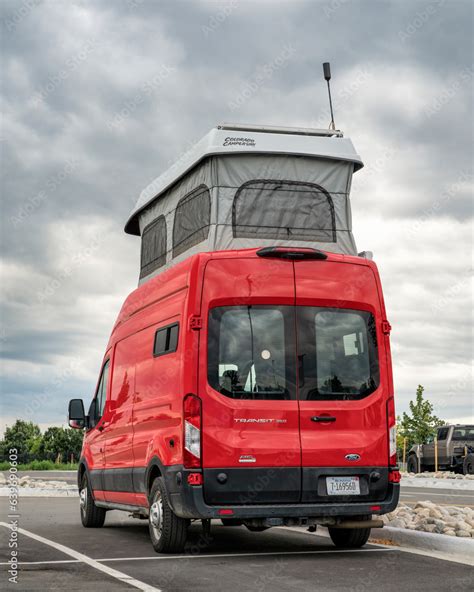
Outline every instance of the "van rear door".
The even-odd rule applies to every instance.
[[[204,495],[208,504],[243,504],[299,502],[301,494],[301,451],[299,435],[298,403],[296,399],[295,361],[294,284],[292,262],[263,260],[253,257],[211,259],[205,269],[202,309],[203,329],[200,333],[199,395],[202,400],[202,461],[204,473]]]
[[[378,500],[384,498],[387,489],[389,464],[387,410],[387,370],[385,359],[383,335],[381,331],[383,306],[379,298],[375,274],[368,265],[326,261],[299,261],[294,263],[295,275],[298,376],[302,457],[302,501]]]

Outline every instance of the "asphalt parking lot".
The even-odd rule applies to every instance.
[[[251,533],[244,527],[226,527],[213,523],[210,540],[204,540],[199,522],[192,526],[186,552],[180,555],[156,555],[149,541],[147,522],[130,518],[124,512],[109,512],[103,529],[84,529],[80,523],[77,498],[21,498],[19,527],[27,531],[19,533],[19,571],[17,584],[8,584],[8,528],[1,526],[0,551],[2,576],[0,588],[25,591],[98,590],[102,592],[139,589],[149,592],[191,591],[195,592],[272,591],[305,590],[351,591],[450,590],[455,591],[472,590],[474,586],[474,568],[438,558],[405,552],[393,547],[369,545],[360,550],[346,551],[336,550],[328,538],[308,533],[304,530],[272,529],[262,533]],[[3,497],[0,501],[4,521],[7,500]]]

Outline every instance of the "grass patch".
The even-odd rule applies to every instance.
[[[16,468],[20,471],[51,470],[77,470],[77,463],[54,463],[53,461],[43,460],[37,460],[24,464],[18,464]],[[11,465],[8,461],[0,462],[0,471],[8,471]]]

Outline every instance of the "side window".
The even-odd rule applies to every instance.
[[[237,238],[254,238],[267,239],[330,242],[336,242],[336,228],[334,207],[332,199],[328,192],[319,185],[294,181],[260,180],[245,182],[237,191],[234,198],[232,216],[233,236]]]
[[[110,360],[107,360],[103,368],[95,396],[91,403],[88,413],[92,428],[102,416],[104,410],[106,399]]]
[[[445,440],[446,440],[449,429],[450,428],[440,428],[437,433],[437,437],[438,441]]]
[[[153,271],[161,267],[166,263],[167,239],[167,234],[166,221],[164,216],[160,216],[145,228],[142,234],[141,253],[141,263],[140,278],[145,277]]]
[[[197,188],[188,194],[179,201],[175,212],[173,230],[173,257],[177,256],[193,246],[198,244],[207,238],[209,234],[211,202],[209,189],[206,185],[202,185]]]
[[[175,324],[162,328],[156,331],[154,343],[153,354],[155,357],[177,351],[178,342],[179,324],[175,322]]]

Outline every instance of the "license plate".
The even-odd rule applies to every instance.
[[[349,477],[326,477],[326,482],[328,495],[360,495],[360,488],[359,477],[355,476]]]

